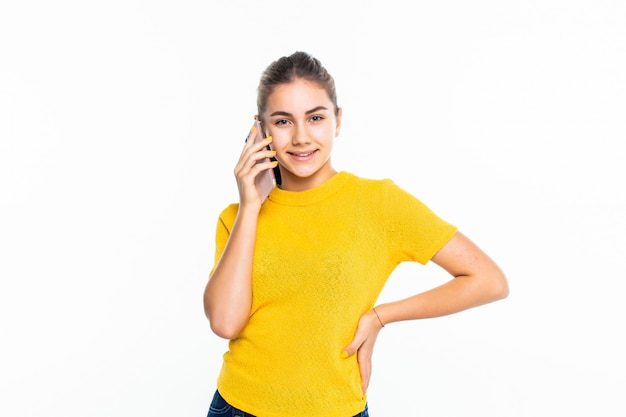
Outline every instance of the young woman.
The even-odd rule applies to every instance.
[[[337,103],[334,80],[317,59],[301,51],[271,63],[262,75],[258,90],[258,117],[270,137],[260,142],[247,140],[234,171],[239,191],[239,203],[230,205],[220,215],[217,227],[215,263],[204,293],[204,308],[213,331],[219,336],[230,340],[208,416],[309,417],[367,417],[366,391],[371,376],[371,358],[379,331],[388,323],[447,315],[507,297],[509,287],[499,267],[480,249],[453,226],[437,216],[427,206],[389,180],[368,180],[346,172],[337,172],[331,162],[332,145],[340,130],[342,112]],[[389,275],[400,262],[435,262],[453,277],[440,287],[394,302],[374,305]],[[264,202],[255,186],[255,177],[264,170],[279,169],[280,183]],[[248,138],[255,137],[254,127]]]

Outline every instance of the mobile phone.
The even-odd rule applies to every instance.
[[[255,184],[258,191],[261,197],[262,202],[264,202],[273,188],[276,186],[276,180],[273,169],[268,169],[261,172],[256,176],[255,180]],[[260,121],[256,120],[255,123],[255,137],[254,139],[255,143],[264,139],[265,137],[262,125]],[[264,158],[256,163],[270,162],[269,158]]]

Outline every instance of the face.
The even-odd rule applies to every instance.
[[[336,116],[334,106],[325,90],[314,83],[300,79],[277,86],[267,99],[265,114],[261,115],[265,127],[273,137],[272,146],[280,166],[282,183],[281,188],[291,191],[302,191],[321,185],[336,173],[331,164],[330,157],[335,137],[339,134],[341,111]]]

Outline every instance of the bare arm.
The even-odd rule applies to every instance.
[[[247,322],[250,310],[252,290],[251,289],[252,259],[255,243],[257,214],[251,211],[245,213],[240,211],[235,222],[222,256],[208,282],[204,292],[204,306],[205,312],[214,333],[223,338],[232,339],[238,335]]]
[[[371,375],[371,360],[375,343],[379,332],[384,324],[397,321],[430,318],[447,315],[504,298],[508,295],[508,286],[505,276],[497,265],[477,246],[458,231],[445,246],[431,260],[449,273],[455,278],[442,285],[422,293],[398,301],[382,304],[367,312],[360,318],[353,341],[345,348],[346,356],[350,356],[356,352],[362,380],[362,389],[365,394]]]
[[[508,284],[503,273],[493,260],[469,239],[458,231],[445,246],[433,257],[432,261],[450,273],[454,278],[446,283],[430,290],[399,301],[380,305],[375,308],[384,323],[406,320],[429,318],[443,316],[488,303],[504,298],[508,295]]]
[[[257,224],[258,217],[262,202],[254,184],[254,179],[260,171],[274,168],[271,162],[256,164],[258,160],[272,156],[272,152],[264,149],[271,141],[271,137],[256,144],[251,140],[247,141],[234,172],[236,177],[239,190],[240,202],[238,213],[223,253],[211,276],[205,288],[204,295],[204,310],[214,333],[221,337],[229,339],[235,338],[241,331],[248,321],[251,306],[252,294],[251,284],[253,256],[256,238]],[[254,128],[250,133],[249,138],[254,136]]]

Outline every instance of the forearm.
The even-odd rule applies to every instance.
[[[205,313],[210,322],[212,330],[219,336],[229,339],[236,337],[248,321],[251,304],[252,291],[251,287],[252,265],[256,235],[256,229],[258,213],[240,210],[223,253],[213,273],[210,277],[204,292],[204,305]]]
[[[492,302],[505,297],[508,291],[498,284],[498,277],[490,284],[488,279],[481,280],[470,276],[459,276],[444,284],[419,294],[398,301],[381,304],[375,308],[384,324],[399,321],[432,318],[448,315]]]
[[[447,271],[454,278],[444,284],[424,292],[405,299],[385,304],[375,308],[384,322],[388,322],[437,317],[455,313],[504,298],[508,295],[508,286],[505,276],[496,263],[464,235],[459,232],[433,257],[432,261]]]

